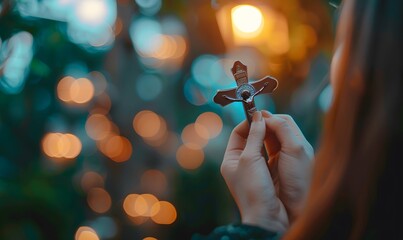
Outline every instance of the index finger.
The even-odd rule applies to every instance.
[[[244,121],[237,125],[233,130],[231,134],[228,142],[227,149],[226,151],[231,150],[243,150],[246,145],[246,141],[249,133],[249,124],[245,119]]]

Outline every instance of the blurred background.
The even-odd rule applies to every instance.
[[[233,127],[245,119],[241,103],[235,103],[223,108],[213,103],[212,98],[217,90],[237,86],[229,70],[238,59],[247,65],[250,79],[257,80],[267,75],[275,76],[279,81],[279,87],[273,94],[256,98],[257,108],[292,115],[312,144],[316,147],[324,115],[331,100],[331,89],[328,85],[327,75],[333,48],[335,9],[325,0],[218,1],[191,0],[0,0],[0,239],[66,239],[85,240],[108,239],[188,239],[195,233],[206,234],[219,225],[239,222],[239,215],[220,174],[219,169],[229,135]]]

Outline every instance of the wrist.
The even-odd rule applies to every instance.
[[[282,233],[286,231],[288,227],[288,220],[287,213],[284,207],[280,206],[275,208],[268,209],[267,206],[261,206],[257,207],[253,207],[248,209],[248,211],[241,212],[242,224],[251,225],[257,226],[265,229],[270,231]]]

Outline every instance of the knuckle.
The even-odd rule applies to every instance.
[[[252,162],[257,160],[260,159],[260,155],[255,153],[245,152],[241,154],[240,159],[240,163]]]
[[[279,117],[278,122],[279,127],[284,128],[288,128],[288,124],[287,120],[283,119],[284,118],[280,118]]]
[[[284,119],[290,121],[294,121],[294,119],[292,118],[293,117],[287,114],[284,114],[282,115]]]
[[[296,143],[296,144],[292,146],[292,150],[295,154],[300,155],[305,155],[307,153],[306,150],[306,149],[302,143]]]

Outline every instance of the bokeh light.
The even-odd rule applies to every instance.
[[[156,204],[153,206],[151,212],[156,212],[158,213],[150,218],[156,223],[166,225],[171,224],[176,221],[177,215],[176,209],[172,203],[165,201],[160,201],[158,205]],[[158,210],[155,209],[159,208],[158,209]]]
[[[148,16],[151,16],[157,13],[160,9],[162,5],[162,1],[160,0],[137,0],[135,1],[140,8],[140,11],[144,14]]]
[[[93,26],[103,22],[108,12],[106,1],[102,0],[80,0],[76,6],[76,12],[77,16],[82,22]]]
[[[90,115],[86,122],[85,128],[87,133],[89,137],[95,140],[102,140],[104,139],[111,134],[112,129],[112,125],[110,121],[105,115],[101,114],[93,114],[91,115]]]
[[[150,217],[154,216],[159,213],[160,207],[160,203],[158,199],[154,195],[150,194],[129,194],[125,199],[123,203],[123,208],[127,215],[128,215],[132,217]]]
[[[104,179],[99,173],[92,171],[88,171],[84,173],[81,178],[81,188],[86,192],[93,188],[100,188],[104,187]]]
[[[132,23],[129,29],[130,36],[140,61],[145,67],[160,71],[167,73],[176,73],[180,68],[188,49],[183,22],[173,17],[167,17],[158,22],[155,18],[137,17]]]
[[[143,240],[159,240],[157,238],[151,237],[145,237],[147,238],[143,238]]]
[[[142,137],[149,144],[153,146],[159,146],[163,144],[168,137],[167,126],[165,120],[156,113],[149,110],[144,110],[137,113],[133,120],[133,127],[136,133]]]
[[[0,66],[0,89],[4,92],[8,94],[16,94],[22,91],[25,84],[26,77],[29,71],[29,66],[31,62],[33,55],[33,38],[32,34],[24,31],[14,34],[8,41],[6,41],[2,44],[3,46],[0,45],[0,58],[3,62]]]
[[[94,94],[94,87],[92,83],[89,79],[85,78],[74,79],[73,77],[68,76],[63,78],[59,81],[57,87],[57,92],[59,99],[66,103],[83,104],[87,103],[93,98]]]
[[[49,158],[57,160],[67,160],[76,158],[80,154],[82,147],[81,141],[74,135],[67,133],[68,134],[56,133],[48,133],[43,137],[42,144],[42,150]]]
[[[222,69],[219,63],[219,59],[217,56],[209,55],[201,55],[193,61],[191,70],[193,78],[201,85],[206,87],[210,87],[214,85],[218,82],[219,82],[222,76]]]
[[[220,117],[216,114],[212,112],[206,112],[199,115],[195,122],[195,129],[198,134],[202,136],[205,136],[207,130],[207,138],[211,139],[217,137],[221,132],[223,127],[223,123]]]
[[[240,5],[233,8],[231,12],[234,31],[242,33],[244,37],[253,37],[257,35],[261,30],[264,23],[262,13],[259,9],[253,6],[249,5]]]
[[[93,188],[89,190],[87,197],[87,202],[89,206],[94,212],[99,213],[104,213],[108,211],[110,209],[112,202],[111,198],[108,192],[102,188]]]
[[[99,238],[95,230],[90,227],[86,226],[82,226],[77,229],[75,236],[75,240],[99,240]]]
[[[188,79],[185,83],[183,89],[183,93],[187,101],[192,104],[196,106],[200,106],[205,104],[209,102],[211,98],[206,97],[200,86],[192,79]]]
[[[135,205],[136,201],[139,196],[139,194],[129,194],[124,200],[123,204],[123,208],[126,214],[132,217],[136,217],[140,215],[136,212]]]
[[[177,161],[181,167],[188,170],[192,170],[196,169],[200,167],[204,161],[204,151],[201,149],[196,149],[190,148],[185,145],[183,145],[179,147],[177,151],[176,156]]]
[[[93,71],[89,73],[88,78],[89,79],[90,79],[94,86],[94,95],[97,96],[98,96],[104,93],[107,88],[108,84],[105,75],[98,71]]]
[[[195,124],[191,123],[184,128],[181,135],[182,141],[188,148],[197,149],[199,149],[203,148],[207,145],[208,141],[209,134],[207,128],[206,128],[201,125],[200,124],[197,130],[196,129]]]
[[[153,195],[151,194],[142,194],[136,199],[135,206],[135,210],[139,215],[149,217],[154,216],[158,213],[159,209],[159,202],[157,198]]]
[[[117,135],[112,134],[106,138],[96,143],[101,152],[106,156],[115,162],[121,163],[126,161],[129,160],[132,154],[132,146],[130,141],[125,137]]]

